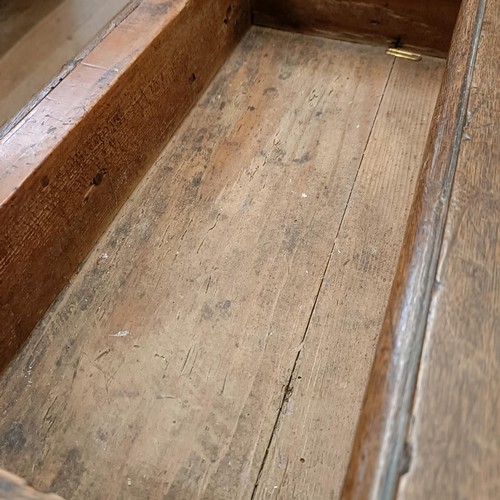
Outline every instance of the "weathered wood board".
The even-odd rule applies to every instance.
[[[433,109],[432,105],[438,92],[444,63],[437,59],[427,59],[420,63],[395,60],[357,176],[341,226],[337,235],[319,295],[290,384],[293,390],[282,408],[259,484],[257,498],[338,498],[346,470],[371,362],[376,345],[402,240]]]
[[[300,411],[308,390],[315,410],[303,421],[310,431],[317,424],[312,448],[297,451],[298,463],[313,477],[323,476],[322,457],[334,458],[331,441],[320,439],[331,418],[316,422],[322,406],[315,406],[326,386],[313,384],[317,373],[312,356],[316,351],[323,375],[344,395],[331,401],[337,433],[344,433],[342,448],[350,440],[391,280],[390,267],[399,245],[442,68],[441,61],[396,62],[378,48],[256,28],[251,29],[161,155],[0,381],[0,462],[41,489],[72,498],[245,498],[262,494],[270,476],[277,419],[290,414],[292,401]],[[331,482],[321,484],[322,491],[338,491],[342,465],[338,465]],[[351,376],[336,374],[351,358],[357,360]],[[298,496],[309,481],[297,476]],[[321,347],[327,330],[331,349]],[[312,387],[295,384],[299,376]],[[111,175],[109,190],[117,184]]]
[[[215,74],[250,25],[249,5],[244,1],[218,0],[214,2],[179,0],[145,0],[77,65],[75,69],[12,130],[0,140],[0,266],[0,341],[3,348],[0,354],[0,371],[10,361],[87,254]]]

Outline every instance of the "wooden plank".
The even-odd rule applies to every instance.
[[[0,469],[0,498],[3,500],[63,500],[59,496],[52,494],[45,494],[38,492],[26,484],[26,481],[6,471]]]
[[[402,46],[431,55],[445,56],[448,51],[461,0],[422,0],[416,1],[403,0],[252,0],[253,19],[255,24],[359,42],[378,44],[386,46]]]
[[[249,25],[249,9],[245,1],[229,3],[225,0],[212,2],[177,0],[167,3],[156,0],[146,0],[114,30],[13,130],[0,140],[2,152],[0,164],[0,314],[2,351],[0,355],[0,370],[8,363],[126,199],[158,152],[172,134]]]
[[[65,0],[28,32],[7,52],[0,59],[0,127],[17,113],[33,96],[56,76],[64,65],[73,58],[128,4],[128,0]]]
[[[393,61],[381,49],[256,28],[249,33],[184,123],[29,342],[6,372],[0,385],[0,462],[24,475],[39,489],[51,489],[69,498],[250,498],[286,388],[358,170]]]
[[[462,6],[424,157],[424,161],[410,215],[402,249],[365,397],[343,490],[343,498],[393,498],[400,475],[407,468],[408,458],[404,443],[411,407],[433,283],[436,272],[442,238],[465,120],[472,76],[484,11],[484,0],[467,0]]]
[[[263,469],[255,498],[338,498],[344,477],[364,392],[394,273],[429,127],[444,67],[443,60],[429,58],[419,63],[396,60],[370,137],[339,233],[336,237],[332,254],[322,286],[289,387],[289,397],[282,409]]]
[[[500,128],[500,1],[488,0],[468,106],[468,117],[460,147],[460,152],[437,275],[435,279],[411,424],[407,439],[412,451],[408,474],[402,477],[398,497],[403,499],[422,498],[465,498],[496,499],[500,490],[500,334],[500,150],[498,139]]]
[[[37,0],[3,0],[0,4],[0,57],[9,49],[44,17],[50,13],[59,4],[65,0],[45,0],[41,2]]]

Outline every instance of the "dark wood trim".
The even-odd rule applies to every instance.
[[[70,278],[162,148],[250,25],[250,9],[246,0],[176,0],[169,2],[145,0],[105,38],[14,128],[1,139],[0,180],[0,341],[0,371],[12,359],[44,313]]]
[[[252,14],[254,24],[344,40],[390,46],[406,47],[411,50],[431,55],[444,57],[448,52],[461,0],[421,0],[417,1],[397,0],[252,0]]]
[[[466,0],[462,5],[454,35],[446,71],[436,108],[401,253],[364,401],[342,494],[342,499],[387,499],[395,496],[400,475],[408,468],[411,454],[406,445],[406,432],[412,405],[424,335],[443,234],[466,116],[468,100],[482,25],[486,0]]]

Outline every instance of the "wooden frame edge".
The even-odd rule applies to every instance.
[[[4,500],[63,500],[63,498],[57,495],[49,493],[42,493],[29,486],[25,480],[13,474],[2,469],[0,469],[0,498]]]
[[[410,50],[437,57],[445,57],[449,49],[454,26],[456,21],[461,0],[442,0],[438,2],[431,0],[422,0],[418,2],[377,0],[352,0],[348,2],[344,0],[252,0],[252,15],[254,24],[297,32],[350,41],[381,45],[388,47],[404,47]]]
[[[141,0],[132,0],[109,22],[103,27],[84,49],[62,67],[59,73],[43,88],[38,92],[20,109],[18,113],[0,127],[0,140],[19,124],[36,106],[39,103],[65,78],[69,75],[74,68],[108,35],[126,18],[139,6]]]
[[[0,344],[0,371],[9,363],[58,294],[66,284],[143,175],[250,25],[250,9],[248,0],[174,0],[170,2],[143,0],[139,6],[106,37],[0,141],[0,228]]]
[[[466,116],[468,101],[485,8],[486,0],[465,0],[462,5],[454,34],[447,67],[437,103],[406,231],[402,250],[364,399],[341,497],[345,499],[389,499],[396,495],[400,476],[408,470],[411,460],[411,452],[406,442],[406,432],[410,417],[431,297],[451,193]]]

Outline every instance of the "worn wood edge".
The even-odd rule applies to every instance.
[[[436,107],[398,264],[365,395],[341,495],[342,499],[390,499],[396,496],[400,477],[411,468],[411,446],[406,439],[431,299],[444,232],[445,225],[464,127],[466,123],[468,102],[485,9],[486,0],[465,0],[460,11],[445,74]]]
[[[451,18],[445,20],[445,30],[440,24],[444,17],[437,13],[435,17],[435,25],[428,25],[417,20],[414,22],[398,10],[392,13],[392,18],[397,20],[397,28],[387,26],[387,19],[383,20],[373,19],[373,11],[378,11],[380,17],[385,18],[381,13],[384,9],[372,2],[338,2],[337,11],[333,6],[329,13],[327,6],[335,2],[317,2],[322,8],[315,9],[311,0],[286,1],[282,0],[252,0],[252,23],[261,26],[353,42],[391,47],[400,47],[426,55],[443,58],[447,56],[459,6],[459,1],[456,2],[456,10]],[[366,24],[351,24],[351,19],[358,16],[367,20]],[[401,3],[396,2],[391,9],[400,9]],[[304,8],[308,9],[309,19],[303,12]]]
[[[7,471],[0,469],[0,499],[5,500],[63,500],[61,496],[49,493],[42,493],[29,486],[25,480]]]
[[[250,25],[250,11],[247,1],[221,0],[208,4],[200,0],[179,0],[165,3],[155,0],[144,0],[137,9],[100,43],[0,141],[0,227],[0,314],[1,372],[17,353],[37,323],[71,277],[167,141],[172,135]],[[107,42],[113,57],[113,42],[118,47],[125,37],[137,36],[138,26],[142,27],[139,35],[145,38],[144,50],[136,51],[117,62],[117,68],[94,65],[96,50]],[[83,87],[74,107],[67,105],[63,98],[93,69],[97,72],[91,85]],[[55,93],[63,97],[57,106],[52,104]],[[157,33],[151,25],[165,22]],[[212,34],[216,22],[218,32]]]
[[[107,36],[126,18],[137,8],[142,0],[131,0],[107,25],[103,27],[90,43],[78,54],[64,65],[56,76],[43,88],[38,92],[21,108],[17,114],[0,127],[0,140],[19,124],[35,107],[39,103],[70,74],[73,69]]]

